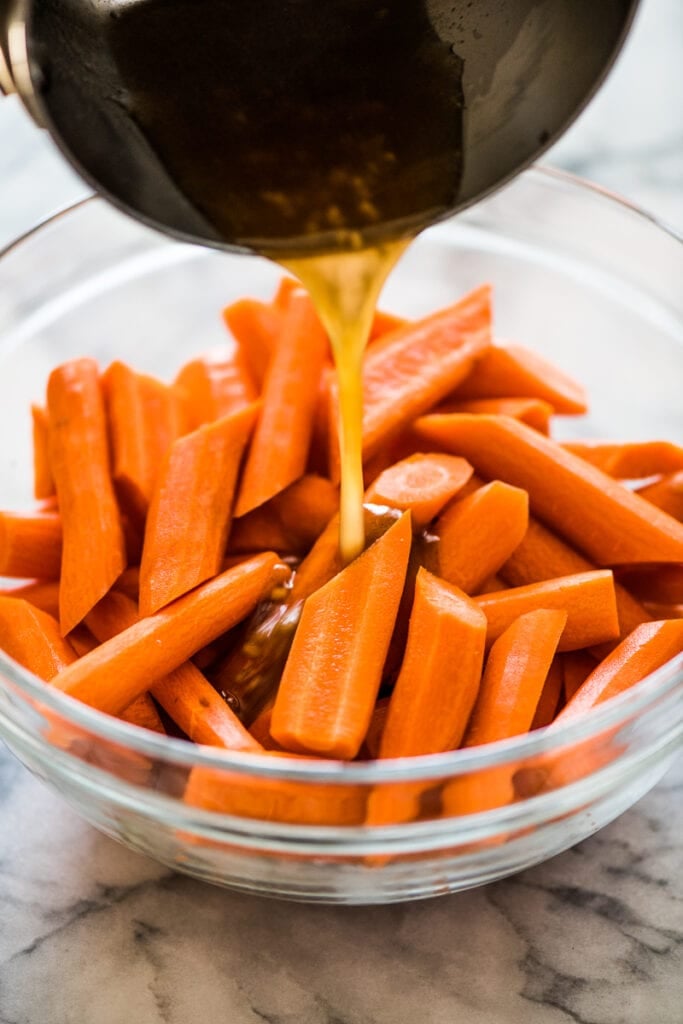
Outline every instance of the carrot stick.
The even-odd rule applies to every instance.
[[[261,711],[249,728],[249,733],[264,749],[268,750],[283,751],[284,748],[273,739],[270,733],[270,726],[272,719],[273,704],[271,703]]]
[[[51,581],[35,580],[20,586],[10,588],[0,591],[0,595],[23,599],[42,611],[46,612],[54,618],[58,618],[59,612],[59,581]]]
[[[153,377],[137,373],[124,363],[117,361],[109,366],[102,377],[112,454],[112,473],[116,490],[123,508],[138,526],[143,523],[156,483],[159,467],[172,442],[186,430],[186,417],[180,400],[173,390]]]
[[[537,398],[549,403],[558,414],[581,414],[587,411],[586,395],[582,386],[539,354],[517,344],[492,346],[467,377],[457,388],[453,397],[457,400],[468,399],[513,398],[518,397]]]
[[[341,572],[306,600],[276,698],[271,727],[272,738],[288,749],[349,760],[356,756],[368,729],[402,592],[411,544],[410,514],[406,513],[376,542]]]
[[[641,624],[594,669],[556,719],[556,724],[568,722],[608,699],[622,693],[683,651],[683,620],[666,620]]]
[[[120,714],[121,719],[131,724],[165,735],[166,731],[156,707],[148,694],[142,694]]]
[[[669,603],[653,602],[647,601],[645,605],[649,613],[654,619],[683,618],[683,603],[673,604]]]
[[[368,340],[368,344],[371,344],[380,338],[395,330],[405,327],[409,321],[404,318],[392,314],[385,311],[377,310],[374,315],[373,321]]]
[[[683,602],[683,565],[668,563],[659,564],[654,563],[620,567],[614,571],[619,581],[641,601],[651,601],[674,604]]]
[[[302,286],[297,279],[288,275],[284,275],[279,281],[278,286],[271,302],[271,306],[275,309],[281,310],[285,310],[293,293],[303,291]]]
[[[371,716],[370,724],[361,749],[361,756],[365,755],[371,759],[377,759],[379,754],[381,739],[386,722],[390,700],[387,696],[377,700]]]
[[[264,383],[262,409],[249,450],[234,515],[240,516],[259,506],[292,483],[305,473],[321,374],[328,349],[327,337],[307,297],[294,295],[283,319],[282,332]]]
[[[517,419],[543,434],[548,436],[551,416],[554,412],[553,406],[548,402],[535,398],[488,398],[464,400],[448,399],[439,405],[435,411],[440,414],[464,413],[505,415]]]
[[[149,689],[154,682],[175,669],[198,650],[235,625],[250,613],[280,573],[276,555],[267,553],[253,558],[209,581],[154,615],[144,619],[103,644],[61,673],[53,683],[65,692],[109,714],[118,714],[141,693]]]
[[[277,308],[252,299],[242,299],[225,308],[223,312],[223,319],[236,343],[249,374],[259,392],[263,388],[272,356],[276,350],[283,325],[283,316],[289,303],[289,295],[284,302],[279,303]]]
[[[139,567],[135,566],[129,566],[116,581],[114,585],[114,589],[126,595],[137,604],[139,597]]]
[[[23,578],[38,578],[51,580],[59,578],[62,555],[62,527],[60,515],[56,513],[24,513],[0,512],[0,576]]]
[[[464,460],[450,455],[417,453],[389,467],[378,476],[366,491],[365,501],[372,504],[389,506],[403,511],[410,510],[414,527],[418,529],[427,525],[468,481],[472,474],[472,467]]]
[[[265,550],[302,554],[306,553],[317,539],[339,508],[339,491],[328,479],[312,474],[302,477],[262,506],[234,521],[229,538],[229,550],[235,552]]]
[[[100,644],[85,624],[81,623],[73,629],[66,639],[76,653],[79,658],[95,649]]]
[[[554,657],[544,683],[543,687],[530,728],[532,730],[545,727],[553,721],[561,701],[564,680],[563,673],[563,664],[559,657]],[[570,655],[564,655],[565,659]]]
[[[473,600],[484,612],[488,621],[488,643],[494,641],[505,632],[518,617],[528,612],[540,609],[566,611],[568,616],[565,629],[559,644],[559,651],[574,650],[615,639],[620,635],[612,572],[600,570],[555,579],[477,597]]]
[[[77,655],[69,643],[62,636],[56,619],[20,598],[0,596],[0,648],[26,669],[45,681],[51,680],[60,672],[76,661]]]
[[[34,478],[34,496],[38,499],[47,499],[55,495],[55,485],[50,465],[48,445],[48,417],[46,409],[35,404],[31,406],[32,423],[33,456]]]
[[[183,398],[189,419],[188,428],[193,430],[202,425],[222,418],[251,403],[259,396],[243,353],[238,349],[232,352],[217,349],[206,353],[182,366],[174,380],[174,388]]]
[[[528,522],[528,497],[525,491],[496,480],[452,504],[437,520],[435,532],[439,538],[437,549],[438,575],[468,594],[475,593],[488,578],[497,572],[524,537]]]
[[[563,694],[565,703],[571,699],[588,676],[596,666],[596,660],[589,652],[583,651],[565,652],[562,658]]]
[[[149,508],[140,569],[140,612],[149,615],[219,572],[224,555],[230,526],[234,492],[240,461],[258,412],[258,404],[252,404],[177,440],[172,446],[160,473],[159,484]]]
[[[683,561],[683,526],[597,469],[524,424],[507,417],[462,415],[424,417],[417,424],[418,436],[443,444],[453,453],[467,458],[484,477],[496,477],[528,491],[532,512],[561,533],[599,565],[617,565],[622,563],[654,561]]]
[[[639,495],[677,520],[683,523],[683,472],[668,474],[660,479],[638,490]]]
[[[91,358],[67,362],[51,373],[47,389],[50,443],[50,460],[55,480],[63,528],[63,546],[60,594],[60,624],[64,634],[69,633],[111,586],[126,566],[125,542],[111,478],[104,403],[97,364]]]
[[[443,752],[459,747],[479,689],[485,648],[487,621],[480,609],[460,591],[422,569],[418,571],[404,659],[391,699],[379,751],[379,758],[401,757]]]
[[[632,442],[614,442],[595,440],[581,440],[562,443],[566,450],[588,462],[612,477],[630,479],[638,479],[683,470],[683,448],[673,443],[664,441]]]
[[[183,732],[194,742],[233,750],[260,751],[262,746],[251,737],[232,710],[199,670],[191,662],[186,661],[168,674],[156,680],[150,687],[151,694]],[[88,624],[97,637],[103,643],[136,626],[140,620],[134,603],[122,594],[112,591],[89,613]]]

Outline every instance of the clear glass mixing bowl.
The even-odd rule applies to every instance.
[[[679,658],[581,722],[483,748],[392,762],[342,764],[232,755],[137,730],[65,698],[0,654],[0,735],[22,761],[103,832],[177,869],[234,888],[302,900],[347,903],[379,903],[433,895],[484,883],[532,865],[573,845],[624,811],[657,782],[677,755],[683,733],[683,661]],[[423,314],[488,279],[495,285],[496,333],[535,346],[589,386],[592,414],[559,427],[567,433],[619,438],[682,437],[683,344],[681,333],[683,262],[679,241],[645,215],[599,190],[556,172],[534,169],[479,206],[424,233],[410,248],[385,289],[382,306],[409,316]],[[29,403],[41,400],[50,367],[67,358],[90,353],[104,363],[116,357],[166,377],[196,352],[226,341],[219,313],[224,304],[245,295],[270,297],[280,273],[275,266],[253,257],[218,254],[168,241],[93,199],[62,213],[14,244],[0,258],[0,507],[20,507],[31,503]],[[272,794],[270,821],[198,810],[181,800],[188,774],[199,765],[223,774],[244,808],[254,787]],[[406,788],[420,800],[420,821],[364,827],[365,802]],[[516,801],[469,814],[459,813],[458,796],[464,784],[499,793],[501,777],[515,790]],[[296,823],[302,800],[311,824]]]

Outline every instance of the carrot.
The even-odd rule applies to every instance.
[[[186,661],[192,654],[241,621],[255,606],[280,572],[276,555],[268,553],[255,557],[209,581],[154,615],[146,618],[106,642],[61,673],[54,681],[55,685],[73,697],[110,714],[118,714],[142,692],[148,690],[153,683]]]
[[[379,758],[399,757],[443,752],[459,747],[477,695],[482,672],[487,626],[486,617],[472,601],[454,587],[432,575],[422,568],[418,571],[404,659],[391,699],[379,751]]]
[[[565,652],[562,658],[563,694],[565,703],[571,699],[588,676],[596,666],[596,660],[589,652],[583,651]]]
[[[639,626],[613,651],[589,675],[556,719],[556,724],[565,723],[586,712],[608,699],[624,692],[683,651],[683,620],[666,620],[645,623]]]
[[[276,698],[271,727],[272,738],[288,749],[349,760],[356,756],[368,729],[402,592],[411,544],[410,513],[406,513],[376,542],[341,572],[306,600]]]
[[[268,750],[283,751],[284,748],[273,739],[270,733],[270,726],[272,719],[273,704],[271,701],[259,714],[249,727],[249,733],[264,749]]]
[[[156,483],[160,464],[173,441],[185,432],[186,424],[185,414],[180,400],[173,390],[151,376],[137,373],[124,363],[117,361],[109,366],[102,378],[109,428],[112,456],[112,474],[117,493],[123,508],[138,526],[143,523]]]
[[[523,538],[528,525],[528,497],[525,491],[496,480],[452,504],[438,519],[434,529],[439,539],[436,551],[439,575],[468,594],[475,593],[487,579],[498,571]]]
[[[549,403],[558,414],[581,414],[587,412],[587,402],[584,388],[561,370],[546,360],[539,354],[517,344],[493,345],[467,377],[457,388],[453,397],[457,400],[466,399],[514,398],[521,397],[540,399]]]
[[[653,602],[647,601],[645,605],[650,615],[655,619],[683,618],[683,603],[673,604],[669,603]]]
[[[302,477],[262,506],[234,521],[229,538],[229,550],[236,552],[251,552],[265,549],[298,554],[305,554],[317,539],[339,508],[339,491],[328,479],[312,474]]]
[[[279,280],[278,286],[271,302],[272,309],[285,310],[293,293],[303,291],[301,283],[294,277],[286,275]]]
[[[124,594],[130,598],[137,604],[139,596],[139,581],[140,571],[138,566],[129,566],[118,578],[115,582],[114,589]]]
[[[73,629],[66,639],[73,648],[79,658],[89,653],[98,646],[98,641],[83,622]]]
[[[440,404],[436,412],[443,414],[464,413],[505,415],[517,419],[545,435],[549,433],[550,419],[554,412],[553,406],[544,400],[536,398],[486,398],[465,400],[449,399]]]
[[[558,578],[477,597],[473,600],[484,612],[488,621],[488,642],[494,641],[505,632],[518,617],[528,612],[540,609],[566,611],[568,616],[565,629],[559,643],[559,651],[575,650],[614,639],[620,635],[612,573],[606,569]]]
[[[262,746],[252,739],[232,710],[199,670],[191,662],[187,661],[156,681],[150,687],[150,693],[182,731],[194,742],[233,750],[260,751]],[[140,620],[134,603],[122,594],[112,591],[102,599],[88,615],[88,624],[100,642],[105,642],[136,626]]]
[[[389,333],[402,328],[408,324],[408,320],[385,311],[377,310],[374,315],[373,321],[368,340],[368,344],[371,344]]]
[[[0,512],[0,576],[23,578],[38,578],[50,580],[59,578],[62,555],[62,525],[59,513],[24,513]]]
[[[80,359],[63,364],[51,373],[47,389],[51,465],[54,476],[62,521],[63,539],[60,590],[60,622],[63,633],[68,633],[109,589],[126,565],[125,543],[110,471],[105,409],[97,364],[92,359]]]
[[[528,491],[532,512],[561,533],[599,565],[654,561],[683,561],[683,526],[597,469],[524,424],[507,417],[460,415],[423,417],[417,424],[418,436],[443,444],[453,453],[467,458],[479,473],[490,478],[496,477]]]
[[[634,442],[616,442],[595,440],[566,441],[562,444],[566,450],[588,462],[612,477],[631,479],[638,479],[683,470],[683,448],[670,442],[662,441]]]
[[[34,495],[36,499],[47,499],[55,495],[55,486],[50,464],[48,442],[48,417],[46,409],[35,404],[31,406],[32,422],[33,457],[34,477]]]
[[[183,365],[175,378],[174,389],[182,396],[189,420],[188,429],[193,430],[202,425],[222,418],[253,402],[259,396],[243,353],[238,349],[232,352],[225,352],[222,348],[210,351]]]
[[[140,568],[139,599],[141,613],[147,616],[220,572],[230,527],[234,490],[241,458],[259,408],[254,404],[242,408],[218,421],[203,426],[174,443],[160,472],[159,484],[149,509]]]
[[[384,441],[411,420],[425,412],[449,393],[457,383],[463,379],[490,344],[491,316],[491,296],[489,287],[485,286],[471,293],[455,304],[422,320],[409,323],[387,335],[367,349],[363,363],[362,377],[363,397],[363,460],[367,460],[377,453]],[[330,456],[334,479],[338,465],[338,437],[333,427],[330,431]],[[332,387],[330,393],[333,410],[329,423],[337,423],[336,407],[337,401],[336,389]]]
[[[388,697],[378,699],[373,710],[369,726],[363,744],[361,751],[361,756],[365,755],[371,759],[377,759],[379,756],[379,752],[382,735],[386,722],[390,700]]]
[[[292,483],[305,473],[321,374],[328,349],[327,337],[310,303],[305,296],[294,295],[283,319],[282,332],[264,383],[263,405],[250,447],[234,514],[240,516],[259,506]]]
[[[674,604],[683,602],[683,564],[666,563],[660,564],[653,562],[648,564],[619,567],[615,570],[615,574],[621,583],[641,601],[650,601]]]
[[[24,599],[37,608],[47,613],[53,617],[58,619],[59,611],[59,581],[50,581],[36,580],[25,584],[0,591],[0,595],[5,596]]]
[[[545,727],[552,722],[558,710],[562,697],[563,684],[564,680],[563,671],[563,663],[557,655],[553,660],[545,680],[530,728],[532,730]],[[570,655],[563,655],[564,659]]]
[[[638,490],[639,495],[677,520],[683,523],[683,471],[665,475],[660,479]]]
[[[62,637],[57,620],[53,617],[20,598],[0,596],[0,648],[21,665],[45,681],[51,680],[60,672],[76,661],[77,655],[67,640]]]
[[[472,474],[472,467],[464,460],[457,457],[440,454],[425,454],[417,453],[389,467],[378,476],[366,491],[365,501],[372,504],[388,506],[404,511],[410,509],[414,527],[418,529],[427,525],[468,481]]]
[[[161,720],[160,716],[154,703],[148,694],[142,694],[120,714],[121,719],[131,724],[165,735],[166,731]]]
[[[288,297],[275,308],[253,299],[242,299],[225,308],[223,312],[223,319],[235,342],[250,376],[259,392],[265,383],[272,355],[276,350],[283,325],[283,315],[290,302]],[[292,296],[297,292],[293,288]]]

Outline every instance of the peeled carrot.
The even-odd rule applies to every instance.
[[[595,440],[565,441],[562,447],[613,477],[629,479],[638,479],[683,470],[683,448],[670,442],[662,441],[634,442],[616,442]]]
[[[559,651],[574,650],[616,639],[619,635],[619,626],[612,573],[606,569],[548,580],[543,582],[476,597],[474,601],[484,612],[488,621],[488,642],[494,641],[505,632],[518,617],[528,612],[540,609],[567,611],[568,618],[559,645]]]
[[[408,320],[385,311],[377,310],[375,313],[368,341],[368,345],[374,342],[380,338],[393,331],[404,327],[408,324]]]
[[[341,572],[306,600],[276,698],[271,727],[272,738],[288,749],[351,760],[358,752],[368,729],[402,592],[411,544],[410,514],[406,513],[376,542]]]
[[[545,680],[530,728],[532,730],[548,726],[554,720],[561,702],[564,678],[563,673],[563,663],[557,655],[553,660]]]
[[[654,619],[683,618],[683,603],[673,604],[669,603],[653,602],[647,601],[645,606]]]
[[[488,398],[464,400],[448,399],[441,404],[436,411],[440,414],[464,413],[506,415],[525,423],[546,436],[549,432],[550,419],[554,412],[554,408],[550,403],[538,398],[511,398]]]
[[[608,699],[624,692],[683,651],[683,620],[665,620],[641,624],[589,675],[556,719],[557,724],[563,724],[584,713]]]
[[[486,579],[497,572],[524,537],[528,522],[528,497],[525,491],[496,480],[452,504],[437,520],[435,532],[439,538],[436,557],[439,575],[468,594],[476,593]]]
[[[281,572],[276,554],[265,553],[221,574],[160,611],[125,630],[65,670],[55,679],[54,684],[68,694],[111,714],[118,714],[141,693],[149,689],[156,681],[182,664],[195,652],[235,625],[251,612]]]
[[[268,750],[283,751],[283,748],[273,738],[270,733],[270,728],[272,717],[273,706],[271,702],[267,707],[263,709],[249,727],[249,733],[264,749]]]
[[[683,523],[683,471],[662,476],[662,478],[638,490],[639,495],[677,520]]]
[[[260,392],[264,384],[272,356],[278,346],[283,323],[283,315],[289,303],[289,294],[276,308],[253,299],[242,299],[225,308],[223,312],[223,319],[234,339],[251,378]]]
[[[262,409],[248,453],[235,509],[235,516],[241,516],[260,505],[291,484],[305,473],[322,368],[328,351],[327,337],[307,297],[294,294],[283,317],[282,332],[264,383]]]
[[[683,602],[683,564],[666,563],[660,564],[653,562],[648,564],[619,567],[615,572],[616,578],[641,601],[650,601],[674,604]]]
[[[588,651],[573,651],[562,654],[562,678],[564,702],[571,700],[574,695],[588,676],[596,666],[596,660]]]
[[[295,278],[287,275],[283,275],[279,282],[275,293],[271,302],[271,306],[276,309],[282,310],[286,309],[288,303],[293,293],[303,291],[302,284]]]
[[[265,550],[302,554],[307,552],[339,509],[339,491],[328,479],[312,474],[300,478],[265,504],[233,522],[229,538],[229,549],[234,552]]]
[[[131,724],[165,735],[166,731],[162,722],[156,706],[148,694],[142,694],[120,714],[121,719]]]
[[[363,744],[360,754],[361,758],[365,755],[372,759],[378,759],[382,734],[386,723],[390,699],[386,697],[378,699],[373,710],[369,726]]]
[[[44,499],[51,498],[55,493],[55,486],[49,459],[48,436],[48,417],[46,409],[37,405],[31,405],[32,422],[33,457],[34,477],[34,495],[36,499]]]
[[[0,648],[21,665],[45,681],[51,680],[60,672],[76,661],[77,655],[67,640],[62,637],[57,620],[28,602],[19,598],[0,596]]]
[[[415,593],[403,663],[391,699],[379,751],[379,758],[399,757],[443,752],[459,747],[477,695],[482,672],[487,626],[486,616],[465,594],[421,568],[416,576]]]
[[[59,581],[51,581],[35,580],[17,587],[13,587],[0,591],[0,596],[5,596],[24,599],[37,608],[47,613],[53,617],[58,619],[59,611]]]
[[[472,474],[472,468],[464,459],[441,454],[423,454],[417,453],[389,467],[378,476],[366,491],[365,501],[372,504],[389,506],[403,511],[410,510],[414,527],[419,528],[427,525],[468,481]]]
[[[564,372],[537,353],[517,344],[492,346],[467,377],[457,388],[454,395],[455,400],[528,397],[540,399],[549,403],[558,414],[582,414],[588,410],[584,388]]]
[[[417,422],[417,433],[423,438],[443,444],[453,453],[466,457],[483,476],[498,478],[528,491],[532,512],[556,529],[599,565],[654,561],[683,561],[683,526],[602,472],[525,425],[508,417],[464,415],[428,416]]]
[[[189,420],[188,429],[193,430],[206,423],[215,421],[253,402],[259,396],[243,353],[238,349],[232,352],[226,352],[222,348],[210,351],[183,365],[175,378],[174,389],[182,396]]]
[[[0,576],[23,578],[37,578],[50,580],[59,578],[62,555],[62,525],[59,513],[24,513],[0,512]]]
[[[50,460],[55,480],[63,531],[63,547],[60,587],[60,622],[63,633],[68,633],[109,589],[126,565],[125,542],[111,477],[105,411],[98,367],[93,359],[80,359],[63,364],[51,373],[47,387],[50,445]]]
[[[114,589],[124,594],[133,600],[137,604],[139,597],[139,580],[140,572],[138,566],[129,566],[116,581],[114,585]]]

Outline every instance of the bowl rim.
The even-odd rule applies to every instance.
[[[346,762],[330,760],[304,760],[253,753],[229,751],[149,732],[99,711],[51,687],[0,651],[0,689],[6,689],[7,681],[33,704],[59,714],[68,723],[85,730],[97,739],[123,746],[134,752],[186,767],[204,767],[267,778],[307,782],[370,784],[452,777],[495,766],[502,766],[598,737],[608,729],[625,723],[683,687],[683,652],[622,694],[574,720],[485,745],[442,753],[364,762]],[[534,165],[489,198],[494,198],[514,186],[518,178],[536,179],[539,183],[583,193],[650,224],[656,230],[683,245],[683,235],[631,201],[606,188],[556,168]],[[69,215],[92,205],[109,206],[100,196],[92,195],[61,207],[0,249],[1,260]],[[138,224],[139,229],[162,236],[147,225]],[[169,245],[189,245],[169,238]]]

